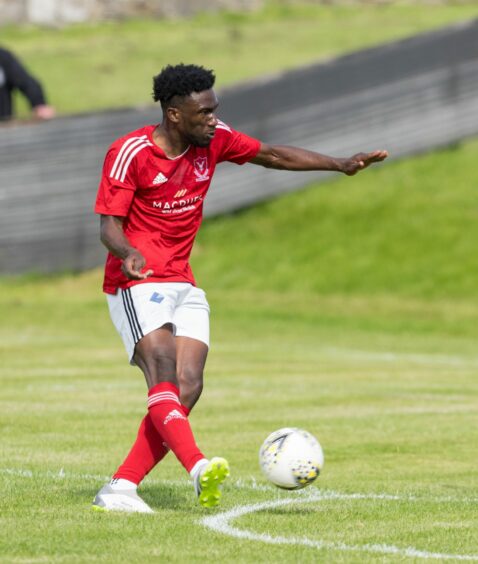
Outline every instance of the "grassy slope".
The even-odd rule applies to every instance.
[[[265,279],[278,291],[287,290],[333,294],[377,294],[402,295],[420,298],[476,298],[478,294],[478,267],[475,257],[475,243],[477,236],[477,212],[474,189],[478,182],[478,173],[474,164],[478,147],[478,141],[474,140],[457,147],[394,164],[385,163],[353,178],[341,177],[335,181],[275,200],[238,214],[209,221],[199,238],[195,264],[198,277],[218,287],[255,290],[263,288]]]
[[[477,554],[476,523],[477,365],[478,313],[472,243],[476,238],[472,191],[475,184],[472,158],[478,144],[474,141],[460,148],[401,162],[289,196],[229,218],[205,223],[195,259],[196,270],[213,306],[213,345],[207,371],[205,395],[192,417],[198,439],[207,453],[221,452],[231,460],[234,483],[226,491],[224,508],[289,496],[272,490],[253,490],[253,479],[264,485],[257,467],[256,450],[268,431],[283,425],[302,425],[318,435],[325,447],[327,462],[319,486],[327,491],[414,494],[419,500],[391,502],[339,500],[274,510],[240,518],[236,524],[260,532],[353,544],[382,543],[444,553]],[[306,546],[268,546],[205,532],[196,522],[205,514],[195,505],[189,485],[172,456],[153,473],[142,493],[159,513],[152,518],[96,515],[87,510],[90,498],[127,449],[144,408],[144,387],[139,373],[128,367],[119,340],[112,330],[100,289],[100,271],[75,276],[0,281],[2,386],[0,479],[4,492],[0,517],[0,552],[6,561],[90,562],[145,561],[153,556],[168,562],[184,562],[184,549],[192,563],[214,558],[237,562],[385,562],[412,561],[398,557],[314,549]]]
[[[423,31],[478,16],[477,2],[467,1],[456,5],[438,6],[408,4],[395,6],[344,6],[340,7],[300,4],[289,6],[281,2],[269,2],[265,8],[255,13],[241,15],[228,13],[201,15],[187,21],[159,21],[145,20],[72,26],[62,29],[2,28],[1,43],[15,50],[44,82],[52,103],[63,113],[150,103],[151,78],[166,63],[197,62],[216,69],[219,86],[311,62],[318,59],[404,37]]]

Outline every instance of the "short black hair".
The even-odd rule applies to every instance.
[[[163,68],[159,74],[153,77],[153,97],[154,101],[159,101],[163,107],[167,107],[173,98],[176,96],[182,97],[191,95],[194,92],[200,92],[211,89],[215,82],[215,76],[212,70],[208,70],[201,66],[190,64],[191,65],[179,64],[174,66],[169,65]]]

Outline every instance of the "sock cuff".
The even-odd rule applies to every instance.
[[[171,392],[175,394],[177,396],[179,396],[179,388],[174,384],[170,382],[159,382],[161,383],[157,384],[151,388],[150,388],[148,392],[148,396],[150,396],[156,393],[163,392]]]
[[[163,403],[174,403],[181,407],[180,401],[178,396],[179,392],[178,388],[175,385],[168,382],[163,382],[159,384],[154,386],[149,390],[148,395],[148,399],[147,403],[148,409],[158,404]]]
[[[111,486],[113,490],[136,490],[138,484],[132,480],[127,477],[123,477],[117,472],[112,478],[110,482],[110,486]]]
[[[183,404],[181,404],[181,408],[186,417],[188,417],[191,410],[188,408]]]
[[[201,471],[203,467],[207,465],[209,461],[206,458],[202,457],[196,462],[195,462],[191,469],[189,471],[190,475],[193,479],[193,481],[196,477],[197,473]]]

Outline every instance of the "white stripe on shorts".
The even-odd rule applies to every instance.
[[[144,336],[140,325],[138,319],[134,306],[132,298],[130,288],[121,291],[124,306],[134,342],[136,343]]]

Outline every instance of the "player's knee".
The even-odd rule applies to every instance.
[[[178,372],[178,379],[180,386],[180,394],[181,402],[190,408],[198,401],[203,389],[203,374],[202,370],[198,370],[190,367],[188,367]]]
[[[176,383],[176,363],[174,357],[160,347],[153,347],[150,352],[147,358],[143,359],[143,362],[151,382],[156,383],[167,381]]]

